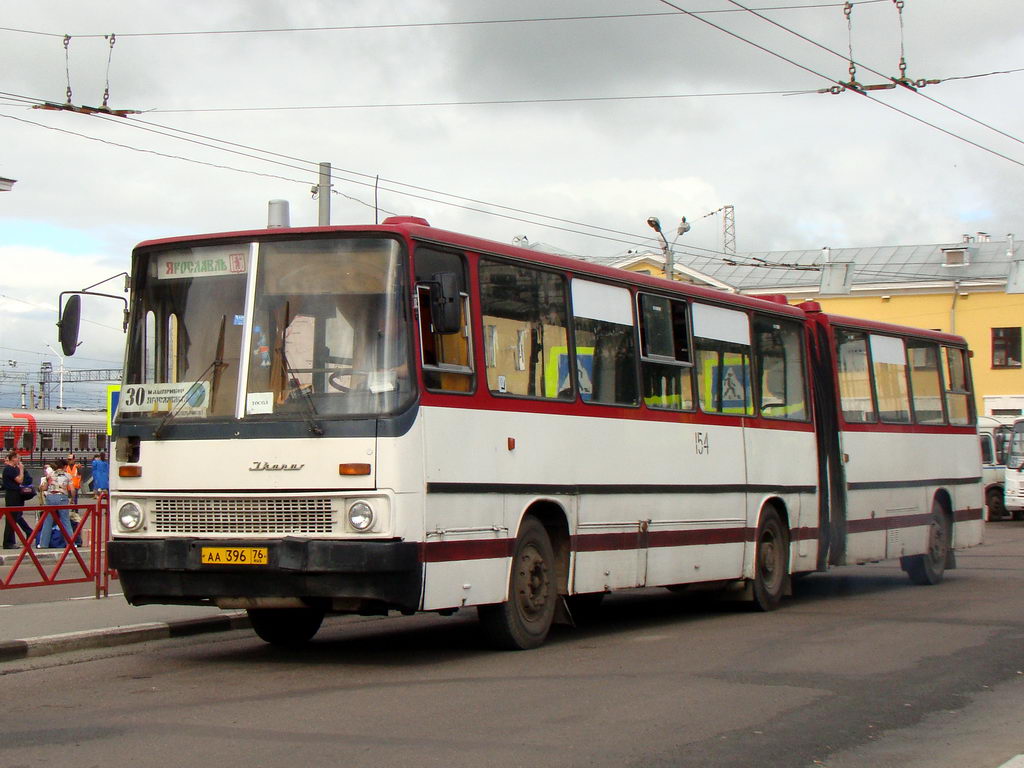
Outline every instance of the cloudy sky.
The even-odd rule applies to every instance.
[[[332,224],[372,223],[375,193],[380,211],[424,216],[434,225],[508,242],[518,235],[593,257],[652,247],[646,217],[658,215],[669,231],[685,215],[693,229],[677,243],[681,260],[698,267],[722,248],[720,207],[734,205],[737,249],[741,251],[956,242],[965,233],[1024,234],[1024,70],[1024,18],[1017,0],[906,0],[901,19],[893,0],[853,0],[849,25],[841,2],[826,0],[740,0],[752,13],[731,0],[313,0],[261,0],[104,2],[0,0],[0,176],[18,181],[0,202],[0,407],[17,406],[18,379],[48,361],[58,368],[54,324],[58,291],[85,287],[128,268],[132,246],[148,238],[264,226],[268,199],[289,199],[293,225],[315,225],[318,205],[309,192],[320,160],[335,168]],[[83,343],[68,368],[118,367],[123,341],[115,302],[86,301]],[[863,85],[897,75],[902,46],[910,79],[942,80],[915,93],[902,89],[832,95],[816,92],[848,77],[850,49]],[[30,103],[65,102],[69,80],[74,105],[99,106],[109,84],[109,107],[142,112],[125,118],[32,109]],[[64,404],[98,404],[97,387],[67,386]]]

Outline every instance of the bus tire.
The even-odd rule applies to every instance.
[[[989,520],[1000,520],[1006,516],[1006,509],[1004,503],[1004,496],[1002,488],[993,488],[988,491],[986,501],[989,512]]]
[[[509,597],[504,603],[477,607],[479,621],[490,642],[497,648],[508,650],[525,650],[540,646],[546,638],[552,624],[559,597],[555,577],[555,558],[550,538],[546,530],[536,517],[526,516],[516,539],[509,582]]]
[[[767,508],[764,513],[757,531],[755,555],[753,587],[754,607],[762,611],[771,611],[777,609],[786,590],[789,561],[789,535],[778,513],[774,508]]]
[[[950,544],[949,520],[942,506],[937,502],[933,504],[928,540],[928,550],[923,554],[902,558],[902,565],[912,583],[918,585],[935,585],[942,581],[946,565]]]
[[[272,645],[287,648],[297,648],[306,644],[316,633],[320,627],[324,617],[324,611],[311,608],[291,608],[287,609],[248,609],[247,613],[252,627],[259,638]]]

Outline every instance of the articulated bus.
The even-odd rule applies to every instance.
[[[313,638],[325,614],[476,610],[486,635],[501,648],[524,649],[542,644],[552,625],[613,591],[639,587],[728,587],[764,611],[778,607],[795,576],[841,565],[897,558],[913,582],[934,585],[955,562],[953,551],[982,541],[983,497],[968,348],[959,336],[827,315],[813,302],[791,307],[783,297],[743,297],[443,231],[416,217],[393,217],[378,225],[260,230],[147,241],[134,250],[126,372],[116,419],[111,498],[114,534],[108,553],[130,603],[204,604],[247,609],[257,635],[271,643],[296,646]]]

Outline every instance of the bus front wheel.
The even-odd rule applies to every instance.
[[[297,648],[307,643],[316,633],[320,627],[324,617],[324,611],[311,608],[290,608],[286,609],[249,609],[247,613],[252,627],[259,638],[272,645],[289,648]]]
[[[1006,516],[1006,509],[1004,503],[1004,494],[1002,488],[993,488],[988,491],[986,501],[989,512],[989,520],[1000,520]]]
[[[540,646],[548,635],[556,610],[558,593],[555,577],[555,558],[550,538],[545,528],[537,518],[530,516],[524,519],[515,543],[510,578],[508,598],[503,604],[478,606],[478,617],[485,634],[496,647],[509,650],[524,650]]]

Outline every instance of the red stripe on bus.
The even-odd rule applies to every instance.
[[[756,539],[756,528],[745,527],[685,530],[580,534],[571,536],[571,550],[578,553],[639,550],[657,548],[716,545],[752,542]],[[460,541],[426,542],[420,544],[421,562],[430,563],[507,558],[513,556],[515,540],[511,538]],[[892,529],[928,526],[931,521],[931,514],[917,514],[848,521],[847,526],[850,534],[873,532]],[[818,540],[819,527],[802,527],[790,530],[790,542]],[[955,511],[954,522],[965,522],[982,519],[982,509],[969,508]]]
[[[966,522],[984,519],[983,518],[983,510],[980,508],[965,508],[967,509],[957,510],[954,514],[954,522]]]
[[[848,520],[847,527],[849,533],[859,533],[879,531],[892,529],[925,526],[931,523],[932,517],[930,513],[912,515],[901,515],[889,517],[880,517],[868,519]]]
[[[423,563],[503,558],[511,557],[514,549],[514,539],[494,539],[459,541],[426,542],[420,543],[420,558]]]
[[[977,428],[973,426],[906,424],[876,423],[844,423],[838,431],[842,432],[898,434],[896,433],[913,434],[975,434]]]

